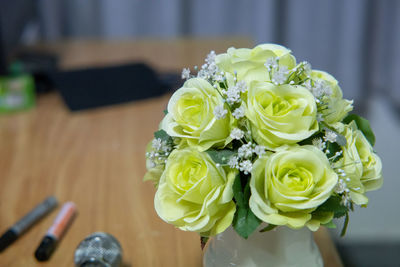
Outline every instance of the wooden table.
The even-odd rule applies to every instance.
[[[195,267],[203,264],[198,234],[178,230],[162,221],[156,214],[153,205],[154,189],[152,183],[143,183],[142,178],[145,172],[145,146],[150,140],[162,117],[169,96],[116,106],[75,113],[68,112],[58,94],[52,93],[38,98],[36,108],[27,112],[0,117],[0,232],[4,231],[34,206],[50,195],[56,196],[60,203],[71,201],[75,202],[79,212],[73,223],[49,261],[44,263],[38,263],[33,256],[34,251],[58,212],[53,212],[21,237],[0,255],[0,266],[73,266],[73,256],[75,248],[84,237],[95,231],[104,231],[113,234],[120,242],[124,251],[124,267],[149,266],[169,266]],[[145,42],[130,43],[132,51],[140,54],[131,53],[129,59],[144,58],[161,70],[176,69],[201,63],[200,54],[204,55],[209,48],[217,47],[217,52],[228,47],[232,40],[195,42],[182,40],[166,45],[162,43],[148,45],[151,49],[146,50]],[[314,236],[321,250],[326,266],[341,266],[337,252],[326,230],[321,228]],[[79,61],[84,53],[79,50],[76,43],[72,43],[70,49],[76,51],[76,61],[66,43],[61,46],[49,46],[60,53],[62,66],[66,69],[86,65]],[[83,62],[97,65],[121,62],[102,58],[103,54],[97,49],[98,57],[94,53]],[[96,43],[81,43],[83,52],[96,50]],[[164,61],[171,56],[168,51],[177,55],[180,61],[171,61],[171,67]],[[191,44],[199,48],[185,61],[185,55],[189,53]],[[158,46],[157,55],[150,54]],[[126,50],[130,46],[125,43]],[[179,47],[184,48],[180,53]]]

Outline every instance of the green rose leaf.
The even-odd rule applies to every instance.
[[[225,149],[226,150],[208,150],[206,151],[215,163],[226,165],[231,157],[235,155],[237,153],[233,151]]]
[[[165,132],[167,131],[161,130],[154,132],[154,137],[157,138],[159,138],[164,141],[168,142],[172,142],[172,140],[171,136],[170,136]]]
[[[340,236],[343,237],[345,236],[348,226],[349,220],[349,215],[347,211],[346,214],[344,215],[346,215],[344,223]]]
[[[237,174],[234,181],[233,186],[233,192],[235,200],[237,204],[237,206],[245,206],[246,204],[244,200],[244,190],[243,192],[241,181],[240,174]]]
[[[207,237],[201,236],[200,238],[201,246],[202,251],[203,250],[209,239],[209,237]]]
[[[276,228],[277,226],[278,225],[269,224],[269,225],[261,230],[259,231],[261,232],[265,232],[270,231]]]
[[[236,212],[233,222],[233,226],[237,233],[241,236],[246,239],[253,233],[260,224],[261,222],[248,207],[246,208],[241,208],[239,207]]]
[[[346,117],[343,120],[344,123],[348,124],[352,121],[356,121],[355,122],[358,128],[364,135],[371,145],[374,146],[375,142],[375,136],[370,126],[370,124],[368,120],[359,116],[355,114],[351,114]]]
[[[162,112],[166,115],[168,114],[168,110],[166,109]]]
[[[342,205],[341,202],[341,197],[339,196],[331,196],[331,197],[320,206],[319,206],[315,212],[334,212],[334,218],[338,218],[342,217],[346,215],[348,211],[348,209],[347,207]]]
[[[321,224],[325,227],[328,228],[335,229],[336,227],[335,223],[334,223],[332,219],[331,221],[325,224]]]
[[[246,239],[254,232],[261,222],[254,214],[249,207],[250,190],[249,181],[247,181],[244,190],[241,183],[241,179],[240,175],[237,175],[234,182],[233,187],[234,198],[235,198],[237,204],[237,208],[232,224],[236,232],[241,236]]]

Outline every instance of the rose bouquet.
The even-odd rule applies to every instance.
[[[287,226],[293,229],[307,227],[314,232],[321,226],[336,227],[332,220],[336,218],[345,217],[342,235],[346,230],[350,213],[356,204],[365,208],[369,202],[365,192],[377,189],[382,185],[381,162],[373,149],[375,138],[368,121],[357,115],[348,113],[353,109],[353,102],[345,99],[336,79],[326,72],[311,69],[310,64],[304,61],[299,63],[287,48],[272,44],[261,44],[252,49],[242,48],[229,48],[226,53],[217,55],[212,50],[194,76],[189,69],[184,69],[181,77],[187,81],[172,95],[159,128],[147,148],[147,172],[144,179],[154,181],[157,188],[154,201],[157,214],[165,221],[183,230],[198,232],[204,240],[223,231],[231,225],[240,236],[246,238],[264,221],[267,225],[262,231],[267,231],[279,226]]]

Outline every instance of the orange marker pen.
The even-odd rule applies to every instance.
[[[62,237],[68,227],[74,216],[76,212],[76,205],[72,202],[68,202],[63,205],[61,210],[57,216],[53,224],[49,229],[44,237],[41,242],[35,253],[36,259],[40,261],[45,261],[49,259],[56,247],[59,241]]]

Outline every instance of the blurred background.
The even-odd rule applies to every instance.
[[[345,98],[354,99],[355,110],[370,119],[377,140],[375,148],[382,159],[385,181],[382,189],[368,194],[370,201],[368,209],[358,208],[350,217],[350,223],[346,238],[340,238],[338,232],[333,231],[333,236],[337,243],[342,257],[349,266],[398,266],[394,265],[367,265],[377,259],[399,263],[400,239],[400,192],[400,181],[398,174],[400,143],[398,139],[400,132],[400,1],[390,0],[209,0],[44,0],[0,0],[0,69],[3,74],[21,69],[20,63],[35,63],[24,67],[39,70],[58,67],[57,49],[31,50],[32,47],[48,47],[55,43],[58,47],[69,42],[78,46],[81,42],[109,43],[142,42],[147,39],[149,44],[187,40],[221,40],[225,38],[243,40],[251,46],[269,41],[284,45],[292,50],[298,61],[305,60],[311,63],[313,68],[327,71],[338,79]],[[158,62],[162,67],[160,73],[161,80],[168,85],[166,90],[173,90],[179,83],[179,70],[167,67],[168,63]],[[40,77],[44,85],[42,91],[51,90],[51,82],[46,83],[46,78]],[[38,55],[31,51],[42,51]],[[339,229],[343,222],[338,222]]]

